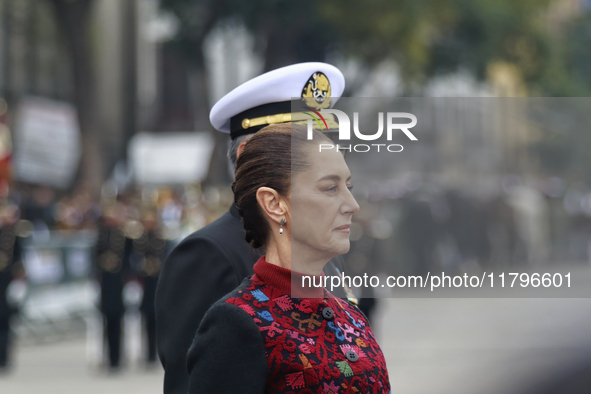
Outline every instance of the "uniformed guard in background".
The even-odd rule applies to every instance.
[[[104,206],[98,225],[98,235],[96,247],[96,261],[101,293],[100,298],[100,309],[103,316],[104,326],[104,339],[108,346],[108,357],[109,367],[114,370],[119,368],[121,359],[122,333],[122,321],[125,311],[125,307],[123,299],[123,288],[130,275],[129,263],[130,243],[123,230],[123,226],[125,222],[126,208],[119,202],[110,202]]]
[[[10,346],[11,342],[10,325],[11,317],[18,312],[18,306],[14,301],[10,299],[10,293],[9,288],[14,279],[24,279],[24,269],[21,258],[22,254],[22,238],[28,235],[26,231],[23,227],[24,221],[19,221],[19,209],[17,205],[5,199],[0,205],[0,370],[6,370],[10,364]]]
[[[155,298],[157,285],[161,267],[166,257],[167,247],[167,240],[162,236],[159,225],[158,212],[154,206],[149,208],[144,208],[141,214],[141,224],[142,228],[141,235],[136,231],[133,242],[133,251],[135,255],[139,257],[136,268],[143,288],[143,296],[140,308],[142,319],[147,340],[143,343],[147,343],[147,365],[153,365],[157,360],[156,334]]]
[[[260,255],[245,242],[243,228],[237,206],[232,205],[230,211],[214,222],[187,237],[173,250],[163,266],[156,295],[156,313],[158,352],[165,371],[164,394],[187,394],[189,379],[186,364],[186,356],[201,320],[211,305],[238,286],[244,278],[253,274],[253,266]],[[345,83],[342,73],[336,67],[323,63],[302,63],[278,69],[259,76],[239,86],[216,103],[210,113],[211,124],[218,130],[230,134],[231,142],[228,155],[233,164],[250,137],[260,129],[270,124],[291,122],[299,120],[307,123],[307,119],[291,119],[291,98],[298,97],[320,104],[325,108],[332,107],[343,92]],[[331,117],[327,116],[326,120],[331,124]],[[337,125],[332,118],[332,127]]]

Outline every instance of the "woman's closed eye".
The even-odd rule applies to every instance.
[[[336,192],[339,190],[339,186],[337,185],[332,185],[325,189],[325,191],[332,193]],[[351,191],[353,187],[353,185],[349,184],[345,187],[350,191]]]
[[[325,189],[326,192],[333,193],[337,191],[338,189],[338,185],[335,184],[330,186]]]

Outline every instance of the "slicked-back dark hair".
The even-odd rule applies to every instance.
[[[314,130],[312,141],[307,140],[307,130],[305,126],[286,123],[268,126],[257,132],[245,145],[237,160],[235,178],[232,188],[234,195],[234,201],[238,208],[243,221],[245,232],[245,239],[254,249],[265,247],[268,241],[270,228],[256,198],[256,193],[259,188],[264,187],[272,188],[281,196],[288,197],[291,189],[291,175],[305,170],[309,165],[303,147],[313,142],[321,142],[331,143],[331,141],[319,131]]]

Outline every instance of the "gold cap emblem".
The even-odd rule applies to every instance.
[[[329,80],[325,74],[321,72],[315,72],[307,81],[302,91],[302,97],[307,107],[317,109],[327,108],[330,106],[331,88]]]

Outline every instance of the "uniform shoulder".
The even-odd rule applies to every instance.
[[[252,249],[249,244],[245,242],[245,235],[242,221],[229,211],[220,218],[199,230],[189,235],[180,242],[175,248],[178,251],[193,250],[193,247],[206,245],[215,249],[235,262],[239,261],[251,268],[252,266],[260,256],[259,252]],[[252,273],[252,269],[247,270]],[[246,276],[242,274],[241,278]]]
[[[182,240],[180,244],[186,243],[190,243],[196,240],[209,239],[223,239],[225,234],[227,236],[228,228],[235,227],[241,227],[241,223],[239,219],[235,218],[230,212],[226,212],[225,214],[213,222],[194,232],[189,235]]]

